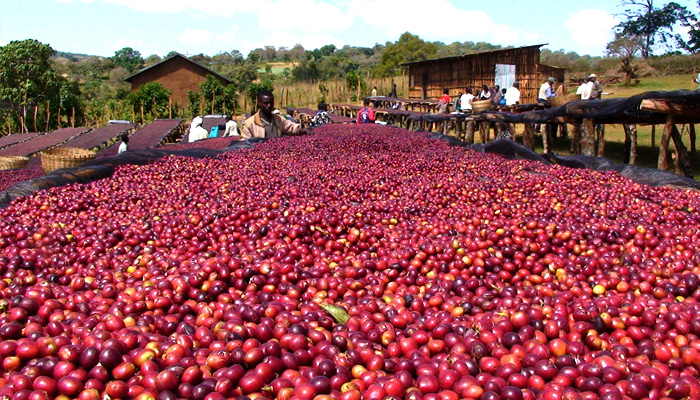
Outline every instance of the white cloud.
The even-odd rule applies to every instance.
[[[335,6],[322,1],[306,0],[289,1],[285,0],[277,0],[263,3],[260,7],[261,12],[258,13],[258,24],[265,31],[275,31],[281,33],[291,33],[295,32],[312,33],[337,32],[351,28],[353,24],[353,17]]]
[[[221,0],[198,0],[194,1],[186,0],[98,0],[107,3],[128,7],[138,11],[163,13],[200,12],[205,14],[223,17],[232,17],[237,11],[250,11],[257,10],[258,6],[253,2]],[[92,4],[93,0],[56,0],[60,2],[72,2],[79,1]]]
[[[565,29],[571,31],[572,38],[575,43],[590,48],[604,48],[607,43],[613,38],[613,33],[612,28],[620,22],[612,15],[600,9],[589,9],[587,10],[582,10],[573,15],[566,20],[563,25]]]
[[[206,44],[210,42],[212,38],[212,34],[208,31],[203,29],[187,29],[178,37],[181,42],[187,45],[201,45]]]

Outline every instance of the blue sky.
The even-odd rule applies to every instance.
[[[211,56],[236,49],[245,55],[252,49],[267,45],[291,47],[299,43],[309,50],[328,44],[372,47],[376,43],[394,42],[405,30],[418,35],[424,40],[445,42],[468,41],[517,46],[546,43],[551,50],[561,49],[594,56],[603,55],[606,43],[612,38],[612,29],[623,10],[618,1],[589,0],[585,1],[441,0],[260,0],[255,1],[225,0],[0,0],[0,46],[14,40],[35,39],[51,45],[55,50],[104,56],[111,56],[122,47],[132,47],[146,57],[152,54],[163,56],[172,51],[193,55],[201,53]],[[696,2],[687,0],[676,1],[698,13]]]

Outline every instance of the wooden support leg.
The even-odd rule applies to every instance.
[[[595,156],[595,143],[596,143],[594,134],[595,134],[594,120],[590,118],[585,118],[581,127],[581,154],[588,156]]]
[[[535,137],[534,132],[535,128],[533,123],[524,123],[525,127],[523,135],[523,145],[532,150],[534,150],[535,144]]]
[[[458,119],[455,122],[455,134],[456,138],[461,140],[462,138],[462,120]]]
[[[560,124],[559,125],[559,137],[564,138],[568,137],[568,124],[566,123],[562,123]]]
[[[465,132],[465,142],[468,144],[472,144],[474,143],[475,123],[473,120],[468,120],[466,121]]]
[[[553,132],[554,126],[551,124],[546,124],[545,123],[543,133],[542,131],[543,139],[544,153],[551,153],[553,148],[553,135],[552,130]]]
[[[479,131],[482,144],[483,143],[487,143],[488,141],[488,137],[487,124],[483,122],[481,122],[477,125],[479,125]]]
[[[695,125],[690,123],[689,128],[690,149],[690,154],[694,154],[696,150],[696,136]]]
[[[626,124],[623,124],[623,128],[625,135],[624,143],[623,158],[623,163],[625,164],[629,164],[630,162],[631,146],[631,126]]]
[[[672,115],[668,115],[666,123],[664,127],[659,149],[659,154],[657,164],[657,168],[661,170],[668,170],[668,147],[670,140],[671,132],[674,127],[674,121]]]
[[[577,155],[581,154],[581,139],[582,123],[578,122],[573,125],[572,133],[571,148],[571,155]]]
[[[693,173],[689,156],[686,149],[679,132],[674,124],[671,131],[671,136],[673,140],[676,151],[676,160],[678,164],[680,171],[686,177],[693,178]]]
[[[651,132],[651,148],[653,149],[655,146],[656,127],[656,126],[657,125],[652,125]]]
[[[598,148],[597,155],[600,157],[604,157],[605,143],[604,137],[605,129],[605,125],[603,124],[600,124],[596,125],[597,147]]]

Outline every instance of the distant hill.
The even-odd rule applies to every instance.
[[[95,56],[84,54],[67,52],[57,51],[54,57],[57,58],[65,58],[71,61],[77,62],[87,58],[94,57],[96,57]]]

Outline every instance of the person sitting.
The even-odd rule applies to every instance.
[[[507,89],[506,88],[502,88],[504,89],[501,89],[501,96],[498,105],[506,105],[506,101],[505,94],[507,93]]]
[[[459,112],[461,111],[461,98],[463,94],[461,91],[459,91],[457,96],[453,105],[454,111]]]
[[[443,88],[443,94],[440,98],[437,105],[437,113],[440,114],[448,114],[449,112],[449,107],[451,100],[449,94],[449,90],[445,88],[444,90]]]
[[[495,89],[494,94],[492,97],[492,100],[493,104],[499,105],[501,100],[503,97],[503,91],[502,93],[499,85],[495,85]]]
[[[128,151],[128,147],[129,137],[126,135],[122,135],[120,139],[121,139],[121,142],[118,149],[118,154]]]
[[[287,108],[285,118],[286,119],[294,123],[295,123],[299,122],[293,117],[295,110],[291,108]]]
[[[370,103],[369,99],[363,99],[363,108],[358,112],[356,121],[358,124],[363,123],[375,123],[376,119],[375,113],[372,107],[370,107]]]
[[[489,85],[484,85],[483,84],[482,89],[479,95],[478,100],[487,100],[491,98],[491,92],[488,86]]]
[[[261,90],[257,97],[257,103],[258,111],[252,116],[244,121],[244,125],[241,134],[242,139],[259,138],[271,138],[280,137],[283,135],[298,135],[307,133],[300,124],[289,121],[278,114],[273,114],[274,106],[274,96],[270,90]]]
[[[460,104],[462,112],[467,113],[471,113],[473,109],[473,102],[475,97],[472,93],[472,89],[471,87],[467,87],[464,94],[461,97]]]
[[[318,103],[318,110],[316,114],[311,121],[311,126],[314,127],[321,126],[331,122],[330,116],[328,112],[328,107],[326,103]]]
[[[236,121],[230,116],[226,116],[225,132],[224,133],[223,137],[240,136],[238,130]]]

